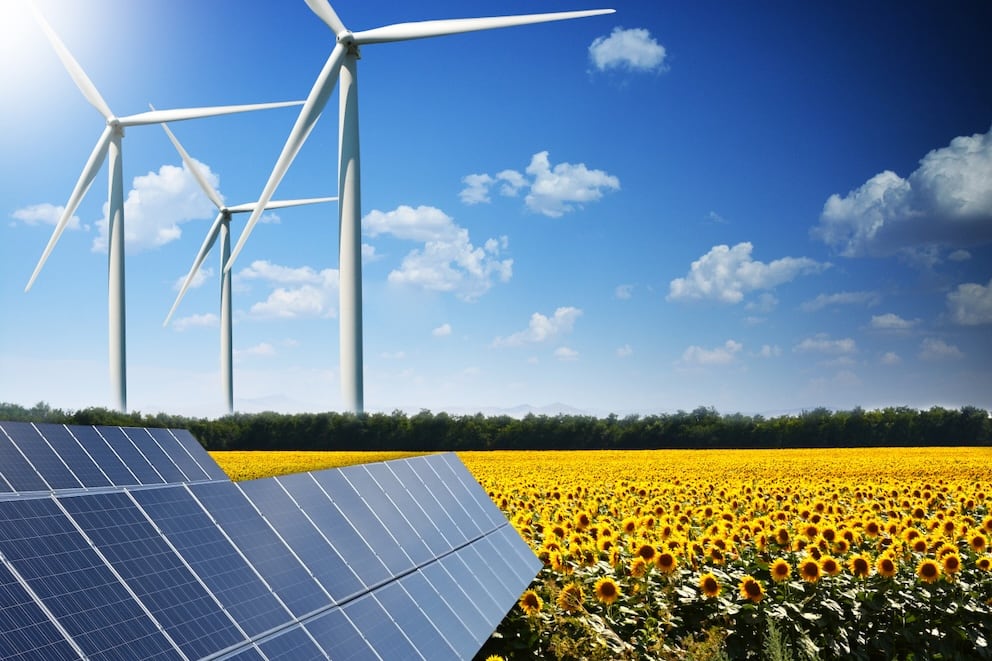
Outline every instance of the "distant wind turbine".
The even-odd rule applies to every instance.
[[[347,408],[357,414],[363,411],[361,242],[360,157],[358,119],[357,66],[360,45],[417,39],[614,13],[614,9],[608,9],[480,18],[437,20],[396,24],[354,33],[346,28],[327,0],[305,0],[310,9],[330,27],[336,38],[336,44],[313,86],[258,201],[258,207],[253,211],[224,270],[229,271],[268,202],[321,114],[339,77],[341,82],[339,113],[339,269],[340,367],[343,397]]]
[[[193,160],[167,125],[163,123],[163,128],[184,162],[206,195],[217,208],[219,212],[208,232],[176,299],[163,324],[167,326],[204,260],[220,235],[221,241],[221,295],[220,306],[221,350],[220,354],[222,387],[228,412],[233,414],[233,375],[231,271],[224,269],[230,255],[230,222],[232,214],[251,212],[255,210],[257,203],[248,203],[228,207],[224,204],[220,195],[209,183],[197,164]],[[275,209],[334,201],[337,197],[323,197],[269,202],[263,209]]]
[[[29,2],[34,16],[74,82],[88,102],[103,115],[106,125],[85,165],[51,237],[24,291],[29,291],[109,153],[108,268],[109,348],[110,378],[115,407],[122,412],[126,410],[125,304],[124,258],[124,192],[121,145],[125,127],[237,113],[246,111],[298,105],[302,102],[289,102],[153,111],[122,117],[115,116],[92,82],[61,40],[36,7]]]

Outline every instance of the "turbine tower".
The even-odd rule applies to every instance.
[[[30,290],[59,239],[92,183],[103,162],[109,158],[108,267],[109,353],[111,387],[116,409],[126,413],[125,287],[124,272],[124,192],[122,164],[122,140],[126,127],[237,113],[253,110],[299,105],[301,102],[289,102],[153,111],[122,117],[115,115],[84,71],[52,28],[33,4],[29,3],[37,21],[74,82],[88,102],[96,108],[104,118],[106,125],[84,167],[44,251],[25,288],[26,292]]]
[[[336,38],[336,43],[312,88],[258,201],[259,207],[253,211],[224,271],[229,271],[260,216],[262,208],[272,196],[323,110],[338,79],[341,83],[339,111],[339,275],[340,367],[343,399],[348,410],[363,413],[361,241],[360,158],[358,116],[357,67],[360,46],[417,39],[607,14],[616,10],[608,9],[480,18],[437,20],[395,24],[353,33],[347,29],[327,0],[305,0],[310,9],[331,28]]]
[[[220,311],[221,343],[220,357],[222,389],[228,413],[233,413],[233,368],[231,272],[223,270],[230,256],[230,222],[232,214],[253,212],[258,203],[248,203],[228,207],[224,204],[220,195],[210,184],[196,164],[167,125],[163,123],[163,128],[184,162],[206,195],[217,208],[219,213],[210,228],[174,303],[163,324],[167,326],[204,260],[219,236],[221,240],[221,282]],[[263,209],[276,209],[334,201],[337,197],[323,197],[269,202]]]

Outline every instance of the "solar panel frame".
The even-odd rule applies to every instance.
[[[146,430],[163,451],[182,473],[185,481],[191,482],[215,479],[210,476],[190,453],[186,445],[177,438],[173,430],[157,428],[151,428]],[[207,455],[197,443],[198,454]],[[222,478],[225,482],[228,478],[225,474]]]
[[[378,655],[368,642],[342,610],[338,608],[327,612],[307,621],[303,625],[329,657],[336,661],[381,661],[382,657]]]
[[[71,661],[80,657],[83,651],[73,647],[68,638],[5,563],[0,562],[0,645],[0,658],[10,661]]]
[[[317,661],[327,659],[327,655],[314,641],[307,630],[300,626],[294,626],[277,635],[259,642],[258,646],[262,653],[271,661],[284,659],[288,661]]]

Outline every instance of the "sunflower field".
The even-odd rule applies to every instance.
[[[639,451],[463,452],[460,457],[545,565],[478,656],[508,659],[992,659],[992,451],[988,448]],[[309,453],[302,471],[387,457],[334,458],[339,453]],[[248,464],[234,479],[275,474],[278,458],[266,469],[251,471],[251,458],[299,453],[246,453]],[[229,471],[225,452],[211,453]]]

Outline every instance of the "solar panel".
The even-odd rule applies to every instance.
[[[455,455],[449,453],[233,484],[188,431],[0,422],[0,658],[22,661],[60,659],[233,659],[239,661],[327,659],[465,659],[476,653],[540,568],[539,561]]]

